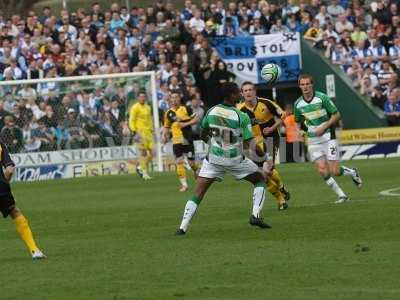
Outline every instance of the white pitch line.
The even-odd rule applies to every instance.
[[[395,188],[382,191],[379,194],[383,196],[399,197],[400,195],[400,191],[400,187]],[[395,193],[394,191],[399,191],[399,192]]]
[[[347,202],[343,203],[335,203],[332,197],[329,202],[325,200],[321,200],[321,202],[316,203],[312,203],[296,205],[290,206],[290,200],[289,202],[289,206],[295,208],[313,207],[320,206],[337,206],[346,205],[347,203],[351,204],[352,203],[357,203],[361,202],[374,201],[374,199],[351,199]]]

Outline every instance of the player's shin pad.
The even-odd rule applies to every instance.
[[[33,253],[38,250],[38,248],[34,240],[33,235],[29,226],[27,219],[21,214],[14,219],[16,226],[17,231],[26,245],[30,252],[31,253]]]
[[[188,228],[189,224],[191,220],[195,214],[198,206],[194,201],[190,200],[188,200],[185,207],[184,212],[181,223],[180,228],[181,229],[186,232]]]
[[[280,204],[281,204],[285,202],[285,198],[282,192],[281,192],[279,187],[277,186],[275,182],[271,180],[267,180],[267,188],[269,192],[273,195],[276,200],[277,203]]]
[[[182,178],[186,178],[186,171],[183,161],[182,163],[178,163],[176,166],[176,170],[177,174],[180,179]]]
[[[139,160],[140,167],[143,172],[147,172],[148,168],[147,158],[145,157],[140,157]]]
[[[282,187],[283,183],[280,175],[278,171],[274,168],[271,172],[270,178],[271,178],[278,187],[278,188]]]

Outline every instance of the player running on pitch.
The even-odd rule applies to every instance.
[[[181,96],[177,91],[171,92],[169,100],[170,104],[170,109],[164,113],[164,124],[162,138],[163,143],[169,140],[170,134],[172,135],[173,153],[175,157],[176,171],[181,184],[179,191],[182,192],[186,191],[188,188],[185,165],[185,155],[188,161],[188,162],[196,178],[197,167],[195,161],[195,153],[192,132],[192,125],[193,125],[199,122],[199,118],[193,113],[190,107],[181,104]]]
[[[309,156],[311,161],[313,162],[318,172],[337,195],[339,199],[334,203],[343,203],[349,199],[332,176],[339,176],[346,175],[350,176],[357,187],[361,187],[362,181],[357,169],[340,166],[340,152],[335,134],[335,126],[341,118],[341,116],[335,105],[327,95],[318,91],[314,91],[313,82],[313,77],[308,74],[299,75],[298,83],[303,95],[294,103],[294,111],[295,121],[305,127],[307,139]]]
[[[190,222],[196,212],[199,205],[209,188],[215,180],[222,180],[226,172],[230,173],[237,179],[243,179],[249,181],[254,185],[253,198],[253,208],[250,220],[250,224],[262,228],[269,228],[271,227],[262,220],[261,213],[265,198],[265,184],[263,175],[258,171],[258,166],[244,155],[243,150],[249,148],[250,142],[253,138],[250,121],[249,117],[235,107],[236,103],[240,96],[240,91],[237,85],[231,82],[227,82],[222,85],[219,92],[224,103],[212,107],[206,114],[201,123],[202,134],[202,138],[211,137],[209,145],[208,155],[203,161],[201,169],[197,178],[194,194],[191,199],[187,201],[184,212],[181,224],[177,232],[178,236],[186,233]]]
[[[11,158],[9,154],[6,145],[0,142],[0,157],[1,161],[0,176],[0,211],[4,218],[11,216],[15,223],[17,231],[22,239],[26,245],[33,259],[42,259],[47,258],[38,247],[35,242],[33,235],[29,226],[28,221],[17,207],[12,193],[11,188],[9,183],[15,171],[15,165]]]
[[[267,186],[268,190],[276,199],[279,210],[284,210],[288,208],[288,204],[287,202],[290,198],[290,194],[283,183],[280,175],[275,166],[275,161],[280,140],[280,135],[278,129],[284,117],[284,112],[277,104],[270,100],[256,96],[256,89],[253,83],[247,81],[242,84],[241,89],[244,101],[237,106],[240,110],[248,115],[251,121],[253,135],[257,143],[258,156],[262,157],[269,152],[270,159],[268,159],[265,165],[269,166],[267,171],[263,168],[267,173]],[[263,166],[264,160],[255,162],[261,167]],[[267,144],[272,146],[272,149],[266,149]]]

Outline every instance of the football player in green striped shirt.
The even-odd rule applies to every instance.
[[[240,96],[240,91],[237,85],[231,81],[223,84],[220,90],[220,96],[224,103],[212,107],[206,114],[201,123],[202,137],[206,141],[210,136],[208,155],[203,161],[202,166],[196,181],[196,185],[193,197],[187,201],[184,212],[181,224],[176,233],[180,235],[186,234],[190,222],[197,210],[199,205],[207,191],[214,181],[221,181],[225,173],[229,173],[239,180],[243,179],[250,182],[254,185],[253,196],[253,209],[250,218],[250,224],[262,228],[269,228],[271,227],[262,220],[261,213],[265,198],[265,181],[262,174],[255,163],[248,158],[244,156],[244,151],[249,149],[251,140],[253,139],[252,129],[249,117],[244,113],[237,109],[235,105]]]
[[[305,131],[307,138],[309,157],[322,177],[337,195],[338,199],[335,203],[342,203],[350,199],[343,191],[332,176],[339,176],[346,175],[350,176],[357,187],[361,187],[362,180],[357,169],[340,166],[340,151],[335,134],[335,126],[341,118],[340,113],[330,98],[325,94],[314,90],[313,83],[313,77],[308,74],[299,75],[298,83],[303,95],[294,103],[294,112],[295,120],[306,128]]]

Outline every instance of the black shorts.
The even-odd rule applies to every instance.
[[[193,160],[195,159],[195,155],[194,146],[193,144],[183,145],[185,144],[173,144],[173,153],[176,158],[182,157],[185,153],[188,159],[189,160]]]
[[[5,219],[11,212],[15,207],[15,201],[13,196],[10,192],[9,194],[0,195],[0,211],[2,214]]]

